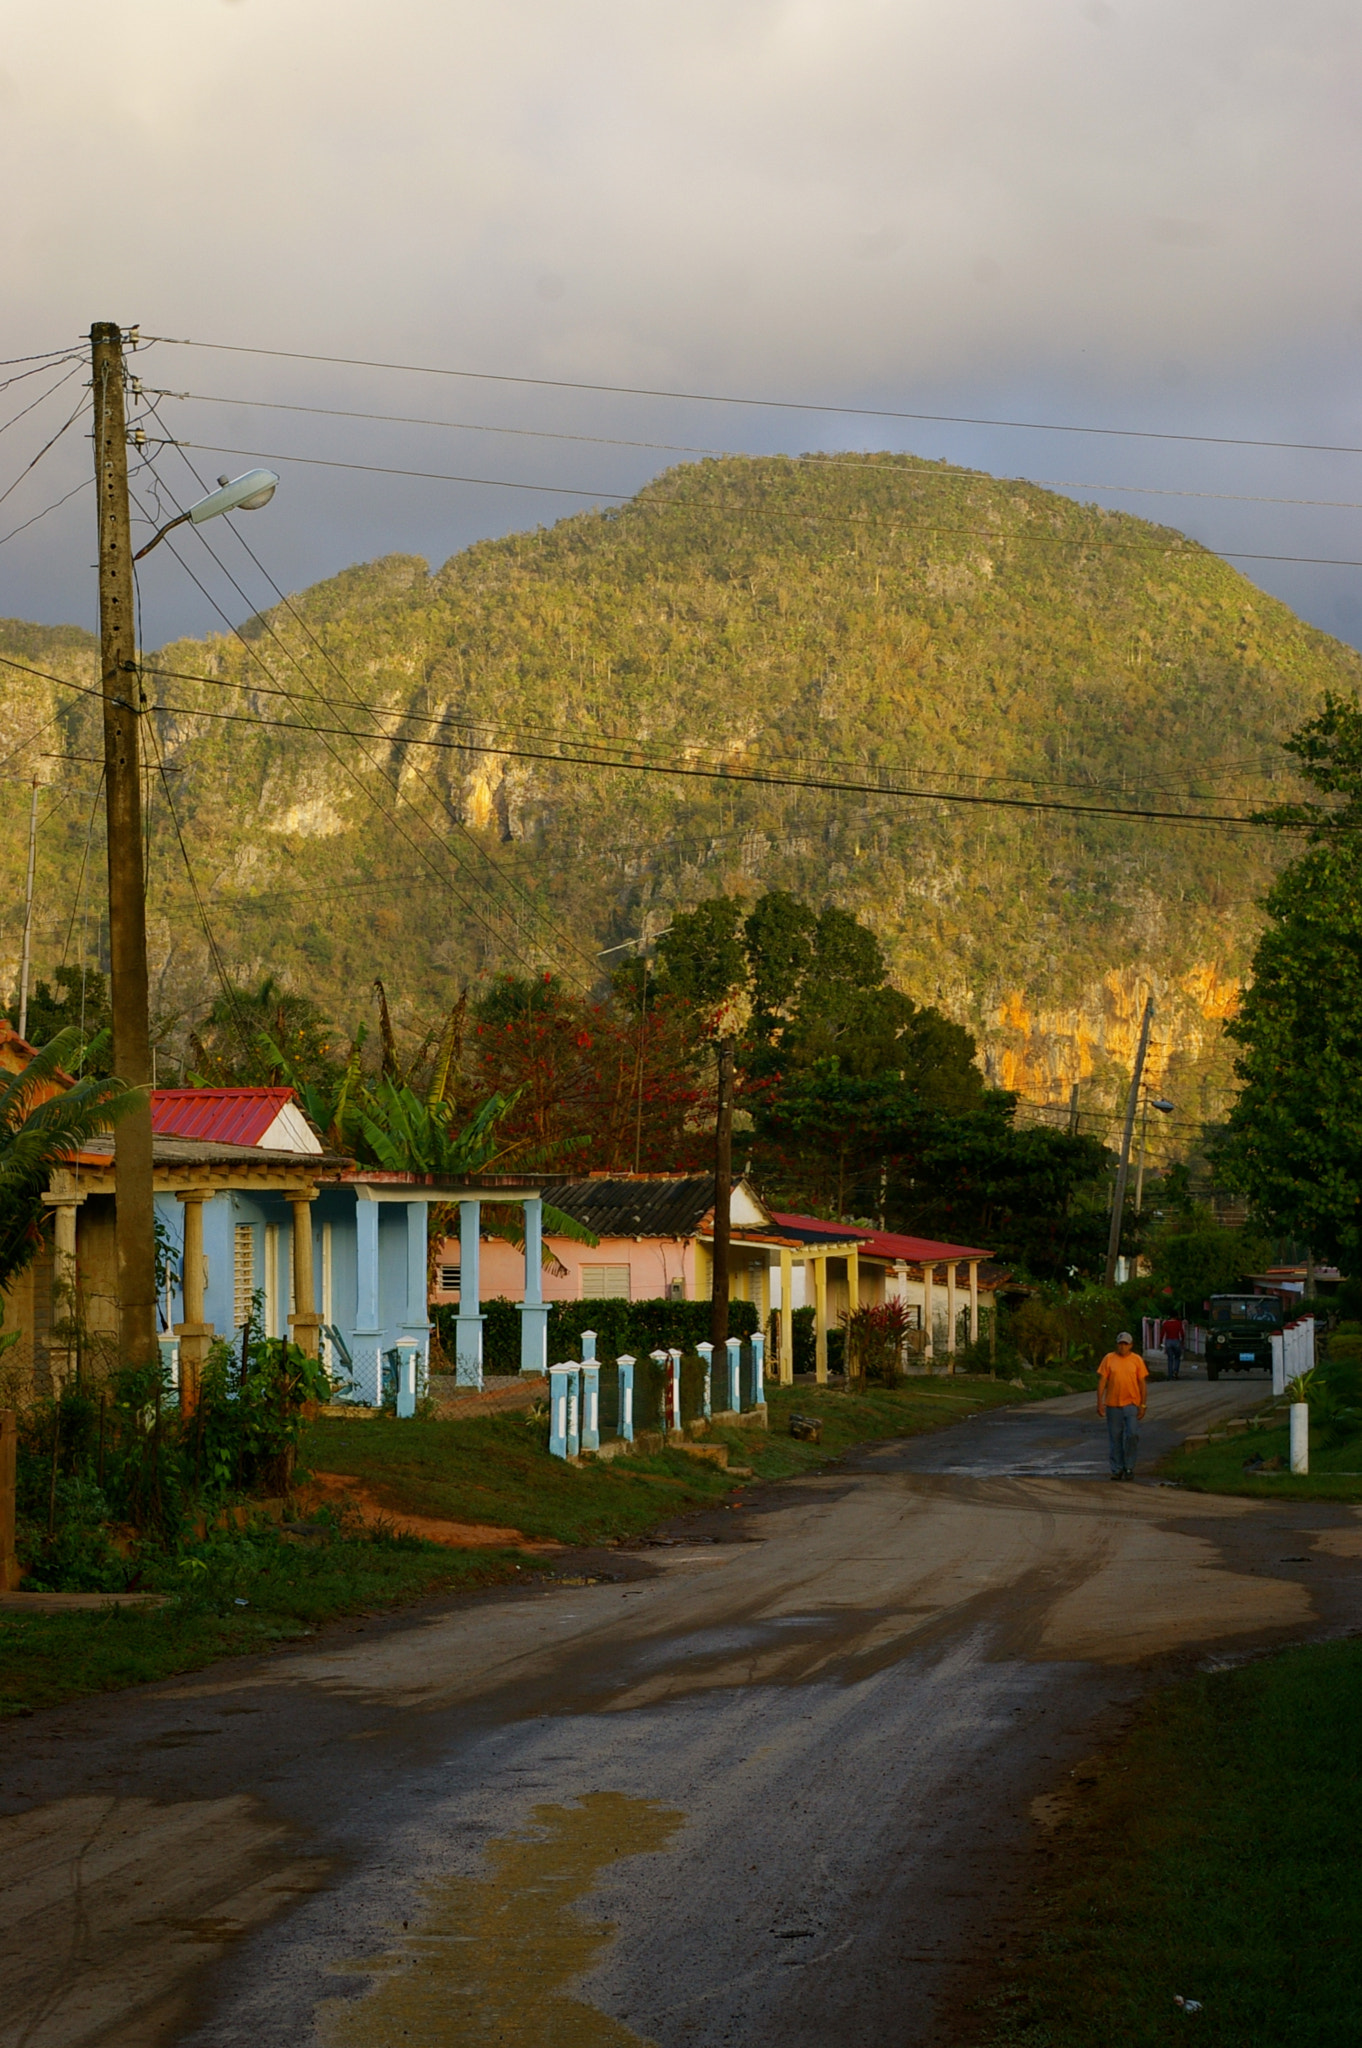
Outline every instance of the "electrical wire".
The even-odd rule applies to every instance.
[[[659,511],[677,504],[675,496],[640,499],[642,494],[418,470],[399,467],[303,456],[291,452],[248,450],[186,440],[175,445],[243,460],[255,460],[508,490],[569,496],[592,501],[605,499],[641,511]],[[1179,534],[1177,544],[1097,537],[947,526],[929,522],[931,534],[985,539],[998,548],[1020,541],[1038,545],[1156,555],[1197,554],[1233,561],[1271,562],[1314,566],[1362,568],[1362,558],[1330,558],[1216,547]],[[741,511],[758,509],[745,504],[736,508]],[[890,465],[881,465],[881,474],[889,473]],[[864,518],[865,514],[850,514],[848,518]]]
[[[1328,444],[1238,436],[1226,436],[936,413],[923,411],[629,386],[478,371],[210,342],[182,337],[142,336],[143,344],[155,343],[285,360],[436,376],[537,388],[653,398],[813,414],[916,421],[1195,444],[1362,455],[1362,446]]]
[[[434,727],[484,733],[517,740],[531,739],[583,749],[625,748],[630,753],[646,755],[647,751],[697,751],[702,744],[683,735],[649,740],[631,734],[601,733],[589,738],[536,728],[521,728],[465,718],[448,711],[436,714],[394,709],[381,714],[389,718]],[[1072,790],[1093,794],[1126,794],[1127,785],[1044,777],[969,774],[963,771],[941,771],[941,779],[984,785]],[[143,675],[172,680],[184,680],[259,696],[272,695],[296,702],[296,694],[283,686],[263,686],[251,680],[239,681],[229,676],[180,671],[151,662],[144,665]],[[371,704],[357,697],[329,699],[329,708],[355,709],[372,718],[379,715]],[[1213,780],[1218,774],[1233,775],[1247,773],[1243,764],[1198,770],[1196,780]],[[821,767],[827,773],[850,770],[864,772],[861,764],[822,756]],[[410,736],[383,732],[376,735],[392,743],[406,744]],[[1142,782],[1142,787],[1154,794],[1183,793],[1180,785],[1175,791]],[[1270,775],[1273,764],[1258,761],[1248,766]],[[563,757],[584,763],[591,759],[589,753]],[[796,757],[798,766],[806,770],[810,767],[809,757]]]
[[[887,469],[881,454],[814,453],[761,456],[752,451],[511,426],[506,424],[448,420],[181,391],[157,390],[147,394],[160,400],[233,406],[377,423],[393,424],[657,452],[676,453],[714,459],[774,460],[823,468]],[[1271,496],[1257,493],[1219,492],[1067,479],[1021,478],[996,479],[966,465],[944,465],[924,459],[909,471],[915,481],[948,482],[967,479],[1024,483],[1036,489],[1115,492],[1127,494],[1289,507],[1362,511],[1362,501],[1338,501]]]
[[[534,916],[538,917],[560,946],[564,946],[577,954],[591,975],[595,973],[595,961],[582,952],[571,937],[555,925],[554,921],[511,876],[506,873],[478,843],[438,789],[417,769],[416,773],[423,786],[445,812],[456,829],[493,871],[520,899]],[[241,534],[232,525],[231,529],[243,550],[272,589],[276,597],[296,622],[343,685],[352,690],[352,685],[325,648],[264,566]],[[330,708],[330,704],[294,654],[266,622],[272,637],[288,657],[315,697]],[[406,802],[427,830],[431,830],[429,823],[417,807],[404,795],[399,778],[391,780],[399,801]],[[378,725],[378,714],[370,707],[360,704],[358,700],[350,700]],[[244,603],[251,602],[241,587],[219,561]],[[187,457],[183,458],[200,488],[204,488],[204,480],[197,475]],[[471,884],[476,885],[475,879],[460,860],[459,865]],[[376,736],[391,744],[392,736],[381,731]],[[155,478],[154,466],[148,459],[147,466]],[[441,841],[443,852],[451,851]],[[153,405],[151,413],[159,418]],[[370,766],[377,767],[370,756]],[[573,976],[580,982],[581,976]],[[582,981],[583,986],[590,985]]]
[[[562,766],[776,788],[793,788],[977,807],[1059,812],[1070,815],[1186,825],[1264,829],[1318,829],[1319,820],[1302,820],[1299,826],[1280,826],[1251,815],[1176,811],[1130,805],[1094,805],[968,792],[947,792],[889,784],[771,772],[755,773],[726,766],[712,767],[633,761],[623,758],[582,758],[535,749],[467,740],[416,739],[389,734],[388,742],[446,752],[471,752],[502,758],[537,760]],[[365,735],[345,726],[323,726],[241,713],[217,712],[197,706],[160,702],[145,707],[174,717],[199,718],[365,741],[381,735]],[[0,664],[94,697],[103,694],[0,655]],[[182,563],[196,586],[239,639],[240,634],[191,570]],[[382,813],[424,861],[425,857],[388,812]],[[243,639],[253,659],[260,659]]]
[[[3,545],[67,503],[81,492],[91,486],[94,479],[88,476],[62,496],[22,523],[0,536],[0,545]]]
[[[4,492],[0,492],[0,504],[5,501],[37,466],[86,408],[88,401],[84,391],[76,407],[56,432],[49,439]]]
[[[71,913],[62,950],[61,966],[65,966],[74,929],[74,924],[82,902],[85,876],[99,801],[104,787],[105,771],[102,765],[92,802]]]
[[[69,370],[45,391],[9,419],[0,424],[0,436],[62,388],[82,367],[78,361],[73,368]]]

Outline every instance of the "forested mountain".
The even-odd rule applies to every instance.
[[[1256,906],[1284,849],[1266,832],[1030,810],[1034,802],[1242,814],[1293,787],[1277,745],[1329,689],[1357,692],[1362,662],[1178,533],[1018,484],[898,456],[712,460],[666,472],[625,507],[469,548],[435,571],[406,556],[354,568],[243,625],[242,636],[176,643],[151,660],[150,922],[156,1000],[164,1011],[201,1011],[216,985],[167,800],[168,789],[221,959],[242,982],[270,971],[319,999],[345,1028],[370,1014],[370,982],[381,971],[401,1021],[429,1017],[468,979],[527,964],[587,982],[628,953],[606,953],[700,898],[778,888],[851,909],[876,929],[898,984],[973,1030],[991,1080],[1055,1102],[1081,1077],[1093,1107],[1111,1107],[1130,1057],[1141,989],[1157,995],[1153,1074],[1193,1116],[1221,1107],[1229,1061],[1219,1039],[1259,924]],[[102,820],[95,797],[99,702],[11,669],[0,671],[0,707],[10,747],[52,719],[4,771],[51,781],[40,840],[36,972],[101,949]],[[0,653],[88,686],[95,672],[87,635],[0,624]],[[7,874],[0,977],[17,978],[27,790],[0,785]],[[1006,798],[1018,808],[741,782],[740,772]],[[721,766],[726,780],[637,771]],[[568,764],[583,751],[634,767]]]

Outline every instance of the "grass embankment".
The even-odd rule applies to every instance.
[[[1146,1706],[1134,1732],[1081,1788],[1077,1814],[1056,1831],[1052,1870],[1011,1970],[972,2038],[993,2048],[1091,2048],[1100,2041],[1145,2048],[1192,2036],[1210,2048],[1352,2048],[1362,2030],[1362,1952],[1355,1935],[1362,1904],[1362,1781],[1355,1758],[1362,1711],[1362,1641],[1298,1648],[1234,1671],[1202,1675],[1159,1692]],[[1200,2000],[1202,2010],[1188,2016],[1176,1998]]]
[[[637,1536],[679,1510],[722,1499],[736,1483],[723,1469],[677,1450],[574,1465],[546,1457],[547,1421],[514,1411],[475,1419],[417,1424],[385,1417],[362,1421],[322,1419],[312,1426],[303,1445],[303,1463],[312,1469],[343,1474],[361,1483],[390,1512],[514,1528],[528,1537],[581,1545]],[[769,1433],[753,1427],[713,1429],[704,1441],[727,1445],[732,1463],[750,1468],[762,1481],[789,1477],[826,1463],[857,1443],[922,1433],[991,1406],[1014,1403],[1027,1395],[1008,1384],[961,1376],[910,1381],[905,1387],[854,1394],[812,1387],[768,1388]],[[822,1443],[816,1446],[790,1437],[787,1424],[794,1411],[823,1421]],[[1061,1381],[1047,1381],[1025,1391],[1036,1398],[1069,1390]]]
[[[201,1668],[223,1656],[249,1654],[311,1633],[319,1624],[337,1617],[399,1606],[426,1597],[511,1578],[518,1562],[515,1552],[455,1552],[409,1538],[351,1534],[345,1531],[299,1543],[267,1525],[191,1547],[144,1570],[143,1584],[172,1594],[164,1607],[114,1607],[58,1612],[0,1610],[0,1717]]]
[[[1159,1465],[1160,1474],[1191,1490],[1266,1499],[1362,1502],[1362,1436],[1327,1445],[1325,1429],[1311,1428],[1310,1473],[1294,1477],[1289,1470],[1289,1424],[1266,1418],[1263,1425],[1192,1450],[1174,1452]],[[1244,1464],[1257,1456],[1266,1462],[1278,1457],[1284,1470],[1272,1472],[1246,1472]]]
[[[379,1538],[345,1529],[303,1545],[264,1525],[243,1536],[222,1536],[145,1567],[141,1583],[173,1594],[167,1607],[23,1614],[0,1609],[0,1715],[192,1671],[223,1656],[256,1652],[309,1633],[330,1618],[399,1606],[426,1597],[509,1580],[531,1560],[511,1549],[452,1549],[413,1537]],[[547,1457],[547,1423],[516,1412],[449,1422],[317,1420],[302,1443],[299,1479],[311,1469],[346,1474],[392,1513],[493,1525],[569,1545],[592,1545],[637,1537],[682,1512],[716,1503],[743,1481],[679,1450],[573,1467]],[[750,1467],[762,1481],[791,1477],[825,1464],[860,1442],[923,1433],[989,1407],[1070,1390],[1053,1376],[1022,1389],[986,1379],[913,1380],[904,1388],[853,1394],[806,1387],[769,1390],[771,1433],[752,1428],[715,1431],[710,1440],[728,1444],[733,1464]],[[791,1411],[820,1416],[824,1426],[821,1446],[788,1436]]]

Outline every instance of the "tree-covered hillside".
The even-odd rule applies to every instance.
[[[627,955],[598,956],[702,897],[779,888],[851,909],[875,927],[899,985],[975,1031],[992,1080],[1055,1101],[1081,1078],[1094,1108],[1113,1104],[1147,984],[1157,996],[1153,1075],[1194,1116],[1220,1108],[1228,1072],[1220,1026],[1233,1007],[1280,846],[1254,829],[1165,824],[572,765],[557,756],[593,749],[648,769],[718,767],[992,797],[1242,813],[1293,788],[1277,745],[1329,688],[1355,693],[1362,662],[1178,533],[1022,485],[885,456],[710,461],[667,472],[624,508],[470,548],[434,572],[408,557],[353,568],[226,636],[162,649],[146,688],[168,785],[223,962],[244,981],[270,972],[307,990],[347,1025],[365,1016],[376,971],[413,1013],[433,1013],[465,979],[539,963],[584,981]],[[98,769],[36,760],[41,738],[5,771],[71,779],[73,791],[41,832],[37,971],[99,938],[100,822],[96,817],[83,915],[76,889]],[[202,1009],[214,993],[208,951],[161,786],[152,800],[150,909],[157,997],[164,1009]],[[98,702],[7,670],[0,682],[7,732],[54,719],[55,752],[98,753]],[[0,653],[89,683],[93,649],[83,635],[0,626]],[[6,870],[21,879],[26,791],[2,788]],[[0,973],[15,980],[22,904],[5,903]]]

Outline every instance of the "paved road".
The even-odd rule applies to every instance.
[[[523,2048],[730,2048],[874,2048],[939,2041],[954,1984],[994,1948],[1008,1889],[1025,1867],[1031,1811],[1109,1731],[1160,1659],[1226,1653],[1356,1619],[1360,1522],[1350,1509],[1264,1507],[1094,1479],[1102,1447],[1088,1397],[982,1417],[932,1438],[874,1448],[812,1480],[752,1492],[749,1507],[711,1513],[674,1546],[604,1555],[609,1580],[534,1588],[326,1633],[315,1645],[43,1716],[0,1731],[0,2041],[7,2048],[309,2048],[501,2043]],[[1155,1388],[1149,1444],[1261,1396],[1260,1385]]]

